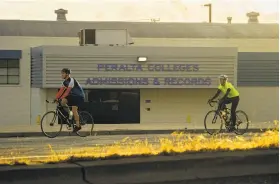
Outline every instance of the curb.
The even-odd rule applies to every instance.
[[[60,182],[62,184],[67,183],[72,184],[76,183],[113,184],[122,183],[126,184],[147,183],[156,183],[165,181],[169,182],[208,179],[228,177],[266,175],[272,175],[279,174],[279,169],[278,165],[279,157],[279,149],[272,149],[270,150],[259,150],[247,151],[200,153],[171,156],[156,156],[137,158],[126,158],[115,160],[110,160],[83,162],[78,162],[58,164],[50,164],[34,166],[4,166],[0,167],[0,183],[5,184],[10,182],[23,184],[28,183],[32,184],[37,182],[44,183],[51,182],[56,183]]]
[[[204,129],[188,129],[174,130],[168,129],[170,130],[122,130],[102,131],[97,131],[92,134],[99,136],[97,135],[134,135],[139,134],[137,135],[146,134],[170,134],[176,131],[178,131],[188,133],[192,133],[197,134],[206,133]],[[6,133],[0,133],[0,138],[4,138],[21,137],[38,137],[45,136],[40,132],[10,132]],[[261,129],[263,130],[257,129],[248,129],[247,133],[260,133],[265,131],[269,129]],[[62,131],[58,137],[61,136],[77,136],[76,134],[66,131]],[[225,132],[224,130],[221,132]]]

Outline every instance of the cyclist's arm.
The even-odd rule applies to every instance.
[[[219,88],[216,93],[211,99],[211,101],[218,97],[220,95],[221,91]]]
[[[227,90],[225,94],[222,99],[223,100],[225,100],[229,94],[231,90],[233,87],[231,83],[228,83],[226,84]]]
[[[71,90],[74,86],[74,80],[75,79],[71,78],[69,83],[66,87],[66,90],[65,91],[61,97],[61,99],[62,99],[68,96]]]
[[[63,94],[64,93],[66,88],[65,87],[63,83],[57,94],[56,95],[56,99],[60,99],[60,98]]]
[[[231,90],[232,89],[228,88],[225,94],[222,99],[224,99],[222,100],[226,99]]]

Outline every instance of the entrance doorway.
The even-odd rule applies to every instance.
[[[136,123],[140,123],[140,90],[128,89],[86,89],[85,92],[86,97],[84,105],[82,106],[81,110],[85,110],[91,113],[93,117],[96,124],[119,124]]]

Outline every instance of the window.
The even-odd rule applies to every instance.
[[[19,60],[17,59],[0,59],[0,85],[7,84],[19,84],[20,75],[18,74],[20,73],[19,68]]]

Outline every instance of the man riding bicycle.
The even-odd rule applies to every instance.
[[[62,84],[62,86],[59,91],[56,95],[56,101],[61,101],[61,104],[69,115],[70,111],[69,106],[67,105],[72,106],[72,110],[76,124],[76,125],[73,131],[74,132],[81,130],[80,119],[79,120],[78,110],[79,106],[84,102],[85,95],[83,90],[82,88],[76,79],[70,77],[70,73],[71,73],[70,69],[64,67],[61,71],[61,75],[64,80]]]
[[[219,81],[220,83],[218,87],[218,89],[216,93],[212,98],[208,100],[208,103],[210,103],[216,98],[220,95],[221,91],[224,95],[223,97],[220,101],[218,109],[220,110],[225,108],[225,104],[232,104],[231,107],[231,126],[230,130],[233,131],[235,130],[236,120],[236,111],[239,101],[239,93],[235,88],[229,81],[228,83],[228,76],[226,75],[220,75],[219,77]]]

